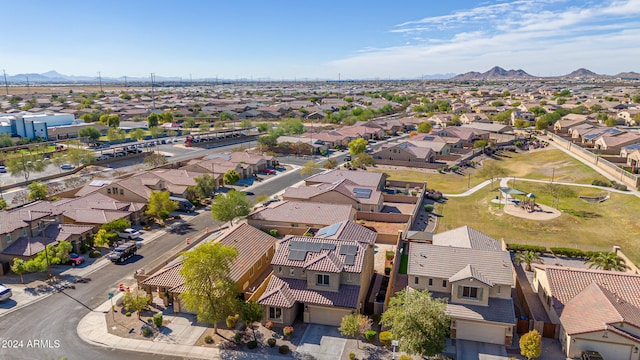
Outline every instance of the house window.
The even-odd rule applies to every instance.
[[[282,268],[280,265],[278,268],[278,274],[282,274]]]
[[[414,279],[414,282],[417,286],[419,283],[419,277],[416,276]]]
[[[124,193],[123,189],[120,189],[119,193],[121,194],[119,195],[124,195]]]
[[[330,280],[330,276],[327,274],[318,274],[317,277],[317,285],[324,286],[329,286]]]
[[[282,320],[282,308],[276,307],[269,307],[269,319],[272,320]]]
[[[11,242],[11,234],[7,234],[6,237],[6,242],[9,243]]]
[[[262,266],[262,259],[261,257],[258,261],[257,267],[259,270]]]
[[[298,224],[291,224],[291,227],[296,228],[294,227],[298,227]]]
[[[444,280],[442,282],[442,287],[447,287],[447,282],[448,281]]]
[[[295,270],[294,268],[290,268],[290,276],[295,276]]]
[[[251,278],[254,274],[254,269],[252,266],[250,269],[250,276]]]
[[[460,288],[459,286],[459,297],[469,299],[473,299],[477,300],[481,298],[482,291],[480,288],[474,287],[465,286],[461,286]]]
[[[433,285],[433,279],[430,278],[428,281],[428,285],[431,286]]]
[[[107,188],[107,194],[111,194],[111,188]]]
[[[500,294],[501,292],[501,287],[499,286],[497,286],[497,293]]]

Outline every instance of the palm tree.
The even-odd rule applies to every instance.
[[[543,261],[539,255],[539,254],[533,251],[529,250],[524,252],[517,253],[515,257],[515,261],[516,265],[521,265],[519,264],[525,263],[526,265],[525,270],[527,271],[531,271],[531,264],[534,263],[538,263],[542,265]]]
[[[599,252],[585,261],[586,264],[589,264],[589,268],[596,267],[594,268],[605,270],[626,271],[629,267],[626,265],[625,260],[619,257],[613,252]]]

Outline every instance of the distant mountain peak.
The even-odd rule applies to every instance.
[[[601,76],[587,69],[583,68],[580,68],[576,70],[562,77],[571,78],[575,78],[592,77],[596,77]]]
[[[474,72],[470,72],[463,74],[458,75],[452,78],[452,80],[464,81],[473,80],[503,80],[516,79],[521,80],[526,79],[530,79],[535,78],[521,69],[515,70],[505,70],[503,67],[495,66],[488,71],[483,73]]]

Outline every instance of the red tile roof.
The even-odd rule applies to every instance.
[[[357,273],[361,273],[367,247],[367,245],[354,240],[340,239],[330,239],[302,236],[289,236],[277,243],[276,251],[271,263],[273,265],[289,266],[316,271],[322,271],[336,273],[342,272]],[[334,250],[324,249],[318,252],[307,251],[304,260],[293,260],[289,259],[291,241],[307,242],[312,243],[329,244],[336,245]],[[340,255],[340,245],[349,245],[356,246],[357,251],[355,255],[354,264],[350,265],[345,264],[346,255]]]
[[[299,279],[280,278],[272,276],[265,292],[258,301],[261,305],[279,307],[291,308],[296,302],[300,303],[329,306],[356,308],[360,290],[360,286],[346,285],[341,285],[339,292],[322,291],[307,289],[307,280]]]

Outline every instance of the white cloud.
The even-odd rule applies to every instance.
[[[637,59],[640,52],[640,25],[637,18],[640,13],[640,0],[614,1],[588,5],[561,1],[517,0],[509,2],[485,5],[440,16],[426,17],[419,20],[403,22],[389,31],[399,36],[398,43],[402,45],[385,48],[367,49],[330,63],[333,72],[339,71],[354,78],[383,76],[408,77],[417,77],[422,74],[451,72],[484,71],[495,65],[511,68],[521,68],[535,75],[557,75],[569,72],[580,67],[588,67],[593,71],[612,74],[622,71],[638,70]],[[448,29],[440,33],[436,29]]]

